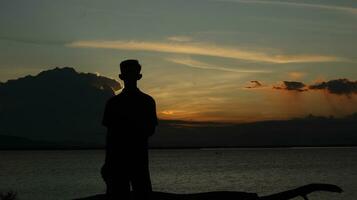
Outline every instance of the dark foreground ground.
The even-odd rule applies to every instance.
[[[215,200],[219,199],[224,200],[286,200],[294,198],[300,196],[306,200],[308,199],[307,195],[313,192],[320,191],[334,192],[341,193],[342,189],[335,185],[325,184],[310,184],[298,188],[266,196],[259,197],[256,193],[251,193],[228,191],[222,191],[201,193],[185,194],[179,194],[159,192],[153,192],[150,199],[155,200]],[[76,199],[74,200],[106,200],[105,196],[104,194],[101,194],[88,197]]]

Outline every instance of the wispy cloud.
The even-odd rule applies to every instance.
[[[272,5],[289,6],[299,7],[306,8],[311,8],[320,9],[337,11],[342,12],[346,12],[352,14],[357,14],[357,8],[351,7],[342,6],[330,5],[318,4],[314,4],[298,2],[289,2],[279,1],[259,0],[218,0],[223,2],[225,1],[242,3],[257,4],[268,4]]]
[[[171,37],[167,37],[167,40],[175,42],[188,42],[192,41],[192,38],[188,36],[169,36]]]
[[[272,71],[262,70],[255,70],[239,69],[224,67],[218,66],[203,62],[191,59],[183,58],[168,58],[167,60],[171,62],[184,65],[189,67],[201,69],[213,70],[229,72],[246,73],[269,73]]]
[[[303,78],[306,74],[307,73],[299,72],[289,72],[288,75],[290,79],[297,80]]]
[[[117,40],[113,41],[103,40],[102,41],[96,40],[91,41],[75,41],[66,45],[66,46],[76,48],[89,48],[112,49],[124,50],[143,51],[149,51],[169,53],[214,56],[218,57],[238,59],[256,62],[277,63],[300,63],[323,62],[333,62],[348,61],[347,59],[334,56],[324,55],[313,55],[307,54],[297,55],[271,54],[260,51],[250,51],[232,47],[208,44],[204,43],[186,43],[164,42],[140,41],[131,41]]]
[[[47,39],[29,38],[22,37],[10,36],[0,36],[0,40],[8,41],[13,42],[24,43],[28,44],[43,45],[64,45],[69,42],[68,41],[60,40],[51,40]]]

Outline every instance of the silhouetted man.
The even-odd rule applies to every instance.
[[[140,74],[141,66],[137,60],[126,60],[120,63],[120,67],[121,73],[118,77],[124,81],[124,88],[121,93],[109,99],[106,105],[103,118],[103,125],[107,127],[107,138],[105,163],[102,169],[102,175],[107,187],[107,193],[108,199],[129,199],[130,195],[130,185],[133,191],[135,199],[147,199],[152,190],[149,171],[148,154],[148,138],[154,134],[157,123],[156,109],[154,99],[150,96],[140,91],[137,87],[137,81],[141,79],[142,75]]]

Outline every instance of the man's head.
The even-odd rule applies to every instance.
[[[128,59],[130,60],[125,60],[120,63],[120,69],[121,73],[119,74],[119,78],[125,82],[136,82],[136,81],[141,79],[142,78],[142,74],[140,74],[141,69],[141,65],[139,64],[138,60]]]

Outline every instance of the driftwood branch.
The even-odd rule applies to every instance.
[[[298,188],[286,191],[279,193],[266,196],[260,197],[260,200],[286,200],[294,198],[300,196],[304,198],[306,200],[308,200],[307,195],[313,192],[320,191],[334,192],[341,193],[343,190],[337,186],[336,185],[326,184],[310,184]]]
[[[257,194],[253,193],[240,192],[230,191],[222,191],[201,193],[185,194],[179,194],[160,192],[152,192],[150,200],[215,200],[219,199],[224,200],[288,200],[297,197],[301,196],[306,200],[308,200],[307,195],[313,192],[320,191],[324,191],[341,193],[342,189],[335,185],[327,184],[310,184],[298,188],[278,193],[266,196],[259,197]],[[97,195],[95,196],[78,199],[76,200],[106,200],[105,195]]]

